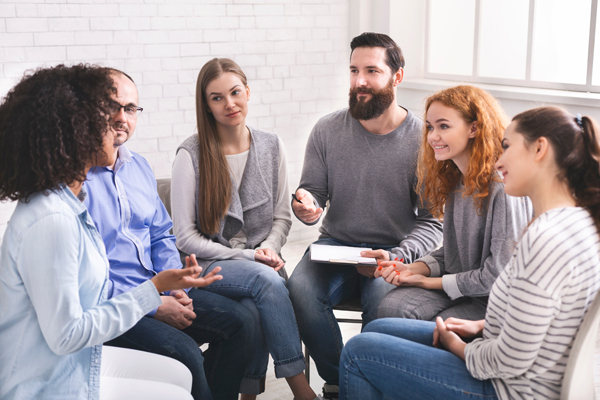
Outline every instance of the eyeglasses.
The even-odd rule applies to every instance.
[[[121,108],[123,108],[126,115],[132,117],[136,117],[140,115],[144,108],[140,107],[131,105],[121,105],[115,102],[111,102],[109,105],[109,110],[114,116],[114,114],[118,114],[120,112]]]

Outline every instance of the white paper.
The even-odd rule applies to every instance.
[[[377,262],[375,258],[361,257],[360,252],[367,250],[371,250],[371,248],[323,245],[315,244],[311,244],[310,249],[310,261],[331,263],[352,264],[377,265]]]

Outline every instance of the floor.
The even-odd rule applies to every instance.
[[[272,362],[270,362],[266,380],[266,391],[262,394],[258,396],[258,400],[291,400],[293,395],[286,382],[285,379],[275,379]],[[307,247],[311,241],[305,242],[296,242],[286,244],[282,250],[282,254],[286,260],[286,268],[289,275],[291,275],[293,269],[302,257]],[[600,400],[600,334],[596,341],[596,348],[594,360],[594,373],[596,392],[596,397]],[[314,362],[310,362],[310,385],[316,393],[321,393],[323,381],[318,375]],[[360,333],[360,325],[344,323],[340,325],[344,341]],[[335,311],[336,315],[340,317],[348,317],[355,318],[360,316],[356,313]]]

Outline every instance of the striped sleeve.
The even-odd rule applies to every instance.
[[[469,344],[465,350],[467,368],[475,378],[480,379],[502,378],[506,379],[522,375],[533,367],[537,361],[551,324],[559,310],[557,301],[544,290],[525,279],[516,279],[512,281],[512,286],[506,294],[506,311],[500,329],[500,334],[492,340],[478,340]]]

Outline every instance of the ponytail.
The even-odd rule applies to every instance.
[[[580,126],[582,138],[581,164],[580,169],[575,169],[567,171],[567,177],[573,190],[578,205],[587,209],[592,216],[599,230],[600,230],[600,146],[598,140],[598,126],[591,118],[584,116],[581,120],[581,126]]]
[[[566,181],[575,198],[577,206],[587,209],[593,218],[600,234],[600,145],[598,135],[600,131],[596,122],[589,117],[573,116],[563,109],[556,107],[540,107],[520,113],[512,119],[517,123],[517,130],[524,136],[527,143],[532,143],[540,137],[546,137],[551,144],[555,153],[555,161],[560,172],[558,178]]]

